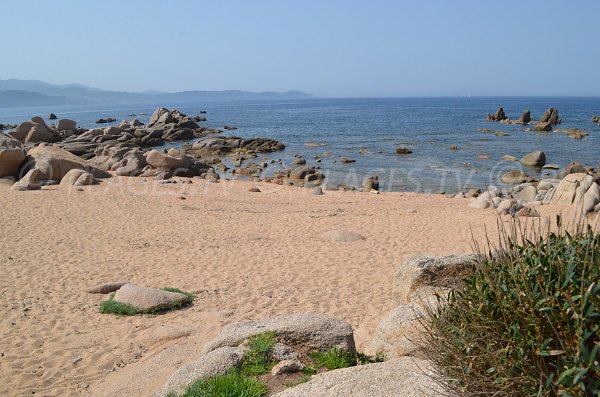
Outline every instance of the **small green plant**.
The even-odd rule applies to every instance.
[[[241,373],[247,376],[255,376],[264,374],[269,372],[275,364],[270,355],[272,348],[277,342],[275,332],[266,332],[252,337],[248,339],[248,348],[242,360]]]
[[[254,378],[246,376],[235,370],[230,370],[228,373],[211,377],[203,380],[200,380],[189,386],[185,393],[178,397],[262,397],[266,396],[268,391],[266,385]],[[167,397],[177,397],[173,392]]]
[[[381,352],[377,352],[375,356],[370,356],[366,354],[361,352],[357,352],[356,355],[356,359],[358,364],[362,365],[366,364],[382,362],[384,361],[384,353],[380,351]]]
[[[463,396],[483,396],[590,397],[600,395],[600,235],[590,227],[577,229],[570,233],[561,228],[558,218],[559,231],[527,229],[517,222],[510,225],[508,230],[501,226],[498,248],[489,243],[485,253],[475,245],[479,257],[472,275],[468,277],[462,290],[451,292],[447,298],[440,297],[441,304],[429,308],[427,318],[424,322],[425,335],[420,344],[429,359],[434,362],[449,392]]]
[[[194,293],[183,291],[181,289],[172,287],[165,287],[161,289],[168,292],[171,292],[183,294],[185,295],[193,301],[195,297]]]
[[[357,365],[357,361],[356,357],[352,353],[342,350],[334,348],[324,351],[316,351],[312,353],[312,359],[315,366],[319,368],[325,368],[329,370],[351,367]]]

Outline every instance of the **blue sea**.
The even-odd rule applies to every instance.
[[[196,115],[205,110],[207,121],[201,124],[212,127],[237,126],[238,131],[224,131],[223,136],[263,137],[281,140],[287,150],[258,157],[257,161],[283,159],[283,166],[269,165],[266,175],[291,165],[295,154],[304,155],[308,164],[318,165],[326,176],[325,183],[360,186],[362,179],[370,175],[379,175],[382,191],[455,192],[469,187],[502,186],[498,179],[503,172],[517,167],[533,177],[551,177],[555,171],[521,167],[520,163],[501,160],[503,155],[509,154],[519,158],[535,149],[545,151],[547,162],[562,166],[576,160],[590,166],[600,167],[600,127],[591,121],[592,115],[600,115],[600,98],[558,98],[521,97],[517,98],[418,98],[316,99],[281,101],[216,103],[174,103],[95,105],[14,108],[0,109],[0,123],[18,123],[37,115],[45,117],[52,111],[60,118],[72,118],[82,127],[99,127],[93,122],[100,117],[113,117],[119,120],[131,120],[130,113],[145,123],[156,107],[176,108],[189,115]],[[548,106],[558,108],[563,122],[558,128],[580,128],[590,133],[585,139],[575,140],[560,132],[540,133],[529,131],[527,126],[485,122],[485,115],[493,112],[501,105],[510,119],[517,119],[524,109],[530,109],[533,119],[539,119]],[[414,151],[409,155],[396,155],[395,151],[401,145]],[[485,128],[510,134],[502,137],[480,131]],[[338,159],[343,156],[356,160],[350,164],[341,164]],[[316,164],[313,159],[320,155],[323,162]],[[306,143],[317,143],[323,146],[309,147]],[[334,156],[322,157],[324,152],[329,152]],[[451,145],[457,145],[459,150],[450,150]],[[483,160],[477,156],[492,156]]]

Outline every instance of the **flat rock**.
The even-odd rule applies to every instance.
[[[174,292],[170,292],[158,289],[142,287],[137,286],[133,284],[126,284],[117,290],[113,299],[118,302],[129,304],[135,307],[141,311],[151,311],[159,309],[163,306],[175,303],[186,303],[190,302],[190,298],[184,294]]]
[[[28,151],[28,157],[32,159],[27,164],[25,171],[35,168],[39,170],[41,174],[40,179],[49,180],[55,180],[60,181],[71,169],[78,169],[86,171],[90,173],[96,178],[108,178],[112,176],[109,173],[94,166],[85,160],[55,145],[42,144]]]
[[[502,183],[509,184],[518,184],[532,181],[532,178],[527,175],[519,170],[511,170],[504,173],[500,178]]]
[[[366,238],[360,234],[351,231],[345,230],[341,230],[337,229],[326,232],[321,235],[321,238],[324,239],[339,242],[350,242],[362,240],[366,240]]]
[[[332,348],[355,352],[355,347],[352,327],[346,322],[329,315],[309,313],[305,314],[295,314],[278,316],[262,320],[231,324],[224,327],[218,336],[204,347],[203,354],[225,346],[237,347],[246,339],[259,334],[271,331],[276,333],[278,340],[293,346],[301,346],[311,350],[326,350]]]
[[[462,280],[471,273],[472,267],[476,256],[464,254],[462,255],[434,256],[415,256],[402,263],[397,270],[393,282],[393,300],[399,305],[413,302],[417,302],[443,290],[459,288],[462,284]]]
[[[93,294],[105,294],[117,291],[117,290],[123,286],[124,285],[129,283],[127,282],[113,282],[111,283],[105,283],[94,286],[87,289],[86,292]]]
[[[288,389],[274,396],[279,397],[343,397],[347,396],[358,397],[425,397],[442,395],[443,391],[433,378],[434,374],[431,364],[427,361],[409,357],[403,357],[398,359],[377,363],[352,367],[326,372],[313,376],[311,381]]]

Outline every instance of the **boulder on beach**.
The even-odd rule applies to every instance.
[[[22,146],[21,142],[11,136],[0,133],[0,178],[8,176],[16,177],[18,173],[18,170],[21,164],[25,159],[26,154]]]
[[[219,335],[205,346],[203,350],[203,355],[224,346],[236,347],[249,338],[256,335],[271,331],[288,344],[301,346],[309,351],[314,350],[325,350],[333,348],[354,353],[355,349],[353,331],[351,325],[344,321],[329,315],[323,314],[303,313],[299,314],[292,314],[273,317],[267,319],[230,324],[224,327]]]
[[[21,173],[27,172],[34,168],[38,169],[41,175],[41,179],[60,181],[71,169],[78,169],[86,171],[96,178],[108,178],[112,176],[109,173],[94,166],[88,162],[55,145],[41,144],[28,151],[28,155],[26,161],[26,166],[22,168]]]
[[[125,284],[117,290],[113,298],[114,301],[131,305],[140,311],[145,312],[159,310],[167,306],[175,304],[185,304],[191,302],[191,298],[187,295],[181,293],[173,292],[152,288],[142,287],[132,284]]]
[[[537,167],[541,167],[545,165],[546,163],[546,157],[544,152],[542,151],[535,151],[525,155],[520,161],[522,165]]]
[[[402,263],[398,268],[394,277],[393,284],[393,297],[396,304],[407,304],[413,302],[417,302],[443,290],[459,288],[462,284],[464,278],[470,274],[473,268],[476,255],[462,255],[434,256],[415,256]]]
[[[12,188],[19,191],[36,190],[40,190],[41,186],[42,174],[39,169],[33,168],[26,173],[23,177],[14,184]]]
[[[60,185],[67,186],[84,186],[96,184],[99,182],[93,177],[93,175],[88,172],[84,170],[78,169],[72,169],[60,180]]]
[[[117,290],[123,286],[124,285],[129,283],[127,282],[112,282],[108,283],[104,283],[96,285],[87,289],[86,288],[86,292],[93,294],[106,294],[117,291]]]
[[[59,131],[69,131],[76,132],[77,130],[77,125],[76,121],[68,119],[62,119],[58,121],[56,128]]]
[[[556,176],[557,179],[562,179],[568,175],[571,174],[580,173],[587,174],[587,170],[580,162],[574,161],[570,163],[566,166],[562,168]]]
[[[183,159],[181,158],[173,157],[166,154],[162,153],[155,149],[152,149],[146,156],[146,162],[151,166],[158,169],[165,170],[174,170],[183,167]]]
[[[377,327],[369,349],[370,353],[382,353],[387,360],[405,356],[413,355],[419,349],[415,343],[418,339],[419,335],[423,330],[420,321],[424,316],[423,310],[420,306],[410,304],[408,305],[401,305],[392,310],[388,315],[381,320]]]
[[[316,167],[312,166],[307,166],[303,165],[295,168],[290,172],[289,177],[290,179],[299,180],[305,180],[306,177],[310,175],[315,175],[318,173]]]
[[[179,395],[184,394],[188,386],[199,380],[205,379],[213,376],[227,373],[230,369],[240,367],[243,357],[244,349],[240,347],[233,347],[225,346],[214,350],[202,356],[197,360],[178,369],[167,381],[164,387],[157,395],[159,397],[167,397],[171,395]]]

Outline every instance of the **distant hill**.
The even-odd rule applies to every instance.
[[[170,93],[154,91],[147,91],[140,93],[112,91],[89,87],[79,84],[58,85],[36,80],[0,79],[0,107],[35,106],[69,104],[108,103],[135,103],[158,102],[200,102],[258,100],[297,99],[310,98],[314,96],[298,91],[288,91],[283,93],[273,92],[262,92],[258,93],[234,90],[220,91],[189,91]]]

